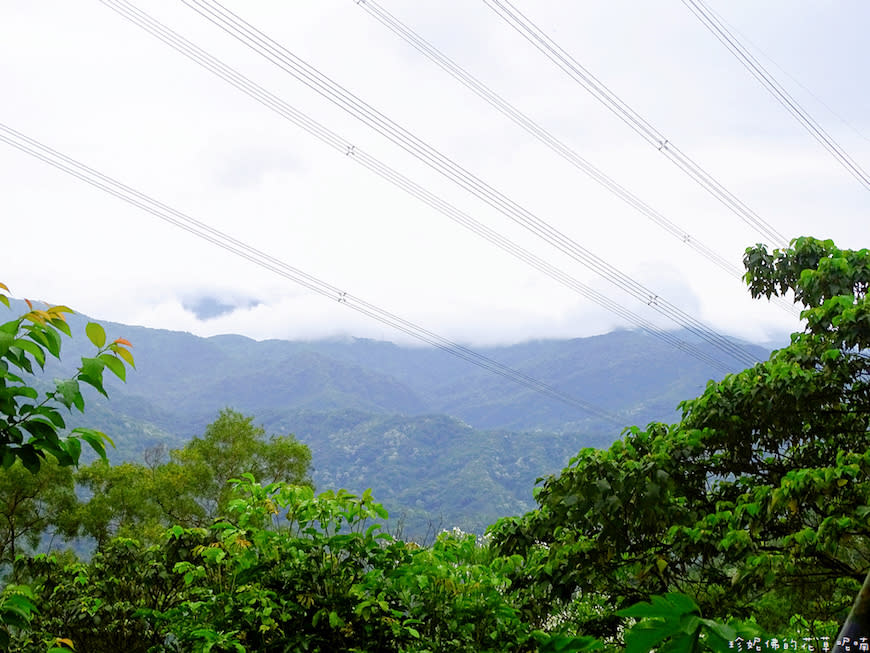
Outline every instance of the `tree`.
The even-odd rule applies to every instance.
[[[60,632],[80,650],[98,653],[105,651],[334,651],[539,651],[548,653],[591,650],[595,640],[536,631],[520,619],[508,591],[507,572],[523,563],[519,557],[494,558],[473,536],[459,532],[441,534],[433,547],[425,549],[380,533],[378,521],[389,517],[367,490],[359,497],[344,491],[315,493],[311,487],[277,483],[261,486],[247,473],[237,483],[225,517],[203,528],[172,527],[159,545],[144,549],[135,541],[117,537],[88,563],[65,564],[47,555],[25,561],[41,606],[34,623],[36,635],[45,638]],[[32,650],[14,640],[10,651]]]
[[[77,505],[71,518],[80,533],[95,538],[98,549],[102,549],[114,537],[138,538],[144,542],[155,542],[168,526],[166,516],[156,501],[153,475],[147,467],[133,463],[110,465],[107,461],[98,460],[76,472],[75,483],[89,497]]]
[[[74,530],[70,520],[74,514],[77,501],[75,496],[73,475],[70,468],[60,466],[49,456],[35,473],[27,471],[19,460],[8,468],[0,471],[0,564],[9,565],[15,560],[16,555],[36,548],[49,529],[54,528],[64,537]]]
[[[253,418],[227,408],[220,412],[217,419],[208,426],[202,438],[195,437],[182,448],[171,452],[170,463],[159,471],[159,475],[172,477],[180,466],[185,472],[182,476],[191,484],[187,490],[199,506],[201,525],[209,524],[217,517],[224,514],[232,489],[229,481],[248,473],[262,483],[282,482],[293,485],[312,485],[309,475],[311,460],[310,449],[292,436],[270,436],[267,440],[265,429],[253,425]]]
[[[516,582],[524,586],[530,602],[552,598],[585,610],[580,618],[588,632],[613,633],[620,622],[613,612],[652,595],[676,591],[690,594],[707,614],[754,615],[774,633],[796,612],[812,619],[843,620],[870,566],[870,361],[865,351],[870,345],[870,255],[867,250],[839,250],[832,242],[799,237],[786,249],[769,252],[761,245],[746,250],[746,279],[753,297],[789,293],[804,306],[805,330],[792,335],[790,345],[771,354],[769,360],[710,384],[699,398],[681,402],[682,420],[674,425],[654,423],[643,429],[633,427],[607,450],[583,449],[558,476],[549,477],[537,491],[538,509],[520,518],[501,521],[493,530],[495,545],[503,554],[520,553],[539,563]]]
[[[67,426],[58,408],[62,406],[71,411],[73,407],[83,413],[84,403],[80,383],[90,385],[103,395],[108,396],[103,386],[103,373],[106,368],[123,381],[126,375],[125,363],[133,367],[134,359],[128,348],[132,345],[121,337],[107,344],[105,330],[97,323],[88,323],[85,334],[97,349],[94,357],[82,357],[82,364],[73,378],[55,381],[55,389],[45,393],[42,398],[31,380],[26,380],[21,375],[34,376],[34,363],[43,370],[47,353],[59,360],[61,351],[61,334],[72,336],[64,315],[74,311],[64,306],[51,306],[44,310],[34,309],[32,303],[26,299],[30,312],[0,325],[0,460],[4,469],[9,469],[17,459],[28,471],[35,472],[46,457],[51,456],[62,466],[75,466],[78,462],[83,440],[97,453],[105,459],[105,442],[112,443],[106,434],[92,429],[74,428],[68,436],[60,435]],[[7,296],[0,291],[0,301],[9,309],[10,304]],[[8,287],[0,282],[0,289],[9,292]]]
[[[265,482],[282,482],[295,485],[311,485],[309,474],[311,459],[310,449],[290,435],[266,437],[265,429],[253,425],[253,418],[225,408],[207,428],[202,438],[194,438],[182,448],[170,452],[169,459],[161,461],[162,454],[158,451],[147,452],[145,465],[132,463],[114,466],[99,460],[80,470],[75,480],[91,497],[77,508],[76,519],[82,534],[95,538],[100,549],[115,536],[132,537],[149,544],[158,542],[166,528],[175,525],[188,527],[209,526],[218,516],[225,516],[231,490],[230,480],[248,473]]]

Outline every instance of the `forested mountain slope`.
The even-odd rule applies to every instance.
[[[531,490],[537,477],[557,471],[583,446],[606,445],[618,437],[621,429],[432,348],[401,347],[391,343],[360,339],[301,342],[272,340],[258,341],[235,335],[200,338],[190,334],[103,322],[111,338],[124,337],[133,343],[137,366],[125,384],[108,382],[110,402],[93,392],[84,422],[111,435],[117,448],[109,454],[111,461],[141,460],[146,449],[157,446],[174,448],[201,432],[227,406],[253,417],[270,432],[294,434],[313,449],[314,479],[320,489],[343,487],[358,493],[370,487],[393,514],[404,516],[408,533],[416,536],[437,525],[479,530],[500,516],[519,513],[533,506]],[[697,395],[716,371],[640,332],[620,331],[594,337],[560,341],[536,341],[511,346],[477,349],[490,357],[619,416],[626,426],[657,420],[675,421],[678,400]],[[87,338],[77,336],[89,318],[70,316],[74,337],[64,343],[62,364],[46,370],[48,379],[68,373],[87,350]],[[9,315],[25,311],[24,303],[16,303]],[[753,348],[760,360],[766,357],[766,349]]]

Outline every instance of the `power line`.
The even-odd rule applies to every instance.
[[[525,249],[435,195],[320,124],[165,26],[123,0],[100,0],[106,5],[207,70],[217,75],[264,106],[272,110],[348,158],[373,172],[484,239],[571,289],[674,347],[724,372],[732,371],[729,367],[694,345],[681,340],[671,333],[663,330]]]
[[[513,221],[544,240],[636,299],[648,305],[661,314],[746,365],[754,364],[755,358],[744,348],[712,330],[706,325],[617,269],[566,235],[481,180],[388,118],[304,61],[294,55],[281,45],[218,3],[181,0],[208,20],[274,64],[401,147],[427,165],[491,206]]]
[[[789,243],[784,236],[729,191],[716,179],[688,156],[577,61],[507,0],[483,0],[483,2],[522,36],[626,124],[738,217],[769,241],[770,245],[783,246]]]
[[[782,73],[809,95],[831,115],[848,128],[856,135],[864,140],[870,142],[870,138],[842,115],[836,111],[827,103],[797,78],[776,61],[773,57],[752,41],[727,21],[718,13],[709,7],[706,9],[722,24],[728,28],[745,42]]]
[[[701,0],[683,0],[683,3],[718,40],[729,50],[752,75],[840,164],[866,188],[870,190],[870,177],[852,157],[832,138],[828,132],[803,109],[794,97],[789,94],[723,23],[713,13]]]
[[[614,415],[590,403],[566,394],[541,381],[449,340],[298,269],[198,220],[191,217],[147,195],[69,157],[5,125],[0,122],[0,139],[13,147],[190,233],[328,298],[484,369],[548,397],[570,405],[594,416],[621,426],[622,422]]]
[[[743,277],[742,270],[644,202],[592,164],[559,139],[456,63],[388,11],[373,0],[354,0],[356,4],[379,22],[500,112],[578,169],[670,234],[734,277],[742,281]],[[778,295],[775,299],[777,305],[794,315],[798,313],[795,307]]]

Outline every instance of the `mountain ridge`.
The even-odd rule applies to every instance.
[[[558,471],[583,446],[606,446],[620,435],[620,428],[469,364],[435,348],[409,347],[367,339],[333,339],[318,341],[256,340],[233,334],[204,338],[187,333],[100,321],[111,339],[123,336],[132,342],[137,365],[125,384],[107,378],[108,401],[94,392],[87,392],[88,410],[74,426],[89,426],[108,432],[118,447],[109,454],[112,461],[141,461],[148,447],[176,448],[202,432],[225,406],[251,416],[269,432],[292,433],[312,448],[315,481],[320,489],[344,487],[358,493],[370,487],[393,514],[403,515],[406,532],[417,537],[438,521],[476,531],[500,517],[530,509],[535,478]],[[509,346],[477,348],[478,352],[625,419],[625,426],[678,419],[677,402],[697,395],[714,375],[703,362],[682,354],[642,332],[623,330],[588,338],[531,341]],[[81,355],[90,356],[93,350],[83,332],[88,316],[68,316],[75,337],[63,341],[62,362],[46,365],[46,377],[71,375]],[[769,355],[764,348],[747,345],[760,361]],[[15,302],[12,311],[26,311],[23,302]],[[719,352],[696,342],[713,356]]]

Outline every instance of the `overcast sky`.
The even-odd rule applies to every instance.
[[[0,9],[0,122],[335,286],[452,339],[472,344],[510,343],[535,338],[587,336],[626,326],[624,321],[509,256],[320,142],[164,45],[97,1],[4,0]],[[618,269],[721,332],[757,340],[780,337],[798,324],[775,305],[750,300],[745,287],[573,168],[395,36],[351,0],[227,1],[227,6],[355,94]],[[407,342],[407,337],[202,241],[0,142],[0,219],[3,247],[0,277],[17,296],[63,303],[99,319],[206,334],[237,333],[256,338],[316,338],[346,334]],[[679,1],[515,1],[518,6],[600,80],[786,237],[814,234],[853,249],[870,245],[869,195],[747,72]],[[760,236],[702,190],[521,38],[480,0],[380,0],[382,6],[646,203],[736,265]],[[748,43],[772,73],[860,164],[870,169],[870,91],[866,83],[870,5],[863,2],[719,1],[710,4]],[[454,185],[226,35],[180,2],[155,0],[136,4],[353,144],[584,282],[663,327],[675,326]]]

